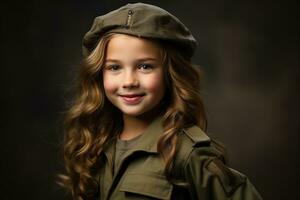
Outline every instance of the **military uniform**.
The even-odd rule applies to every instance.
[[[222,148],[213,141],[198,127],[192,127],[179,133],[179,141],[175,160],[174,177],[189,184],[185,187],[179,187],[172,184],[167,180],[164,171],[165,165],[161,157],[157,151],[157,143],[160,136],[163,132],[161,124],[161,118],[157,118],[140,137],[138,142],[128,151],[122,154],[122,160],[118,163],[118,167],[114,167],[115,146],[116,138],[111,139],[107,144],[99,158],[100,168],[98,173],[99,189],[99,199],[103,200],[114,199],[112,200],[141,199],[180,199],[245,200],[257,200],[262,199],[256,190],[245,176],[234,170],[227,167],[224,163],[224,158]],[[187,27],[177,18],[165,10],[156,6],[140,3],[128,4],[106,14],[96,17],[90,29],[84,36],[82,46],[84,58],[89,56],[99,41],[105,34],[112,33],[128,34],[138,37],[152,39],[170,43],[176,46],[179,53],[189,61],[195,51],[197,42]]]
[[[189,184],[185,187],[181,187],[171,184],[166,178],[164,171],[165,166],[161,156],[157,153],[157,143],[163,131],[160,116],[151,123],[151,124],[139,139],[139,142],[134,145],[130,150],[126,152],[118,168],[114,169],[113,165],[114,161],[115,143],[115,139],[110,140],[100,157],[101,167],[98,174],[98,178],[100,190],[99,199],[104,200],[112,199],[116,200],[120,199],[124,200],[129,199],[180,199],[239,200],[260,200],[262,199],[254,187],[244,175],[234,170],[227,167],[224,163],[224,155],[221,147],[207,136],[200,128],[195,126],[183,131],[179,135],[178,151],[176,155],[174,174]]]

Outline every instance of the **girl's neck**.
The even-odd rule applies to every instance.
[[[145,119],[140,117],[136,117],[125,115],[123,115],[123,130],[120,135],[120,139],[123,140],[129,140],[138,136],[144,132],[151,122],[149,119]]]
[[[123,115],[123,130],[120,135],[120,139],[124,140],[128,140],[133,139],[133,138],[138,136],[143,133],[154,119],[160,115],[161,115],[162,111],[162,109],[161,105],[158,105],[158,106],[143,114],[138,116],[131,116],[124,114]]]

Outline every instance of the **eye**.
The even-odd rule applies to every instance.
[[[155,67],[151,64],[143,63],[139,65],[138,64],[138,69],[145,71],[149,71],[153,69]]]
[[[120,66],[116,64],[113,64],[106,66],[106,69],[112,71],[116,71],[120,69]]]

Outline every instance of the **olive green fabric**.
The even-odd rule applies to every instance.
[[[119,168],[119,164],[121,163],[124,158],[123,155],[133,147],[139,140],[142,135],[142,134],[132,139],[128,140],[123,140],[119,138],[117,138],[115,150],[114,163],[114,170],[117,170]]]
[[[102,164],[97,178],[99,182],[100,192],[99,199],[104,200],[113,199],[111,200],[142,199],[191,199],[214,200],[260,200],[262,199],[254,187],[244,175],[230,168],[224,164],[224,159],[223,150],[220,145],[209,138],[201,129],[196,126],[183,131],[179,135],[179,144],[175,164],[174,177],[189,184],[185,187],[179,187],[172,184],[167,180],[164,174],[164,163],[157,151],[157,143],[162,132],[161,118],[159,117],[151,124],[133,147],[125,153],[118,169],[114,172],[112,167],[115,148],[115,139],[112,139],[106,147],[100,157]]]
[[[83,39],[83,54],[85,58],[95,47],[102,35],[109,32],[121,33],[128,34],[140,37],[170,41],[175,44],[179,45],[180,51],[188,56],[192,56],[195,50],[197,44],[196,41],[186,26],[177,18],[168,12],[158,7],[152,5],[141,3],[137,3],[133,4],[128,4],[118,9],[101,16],[95,18],[91,28],[85,35]]]

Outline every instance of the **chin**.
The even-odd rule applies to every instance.
[[[123,109],[122,113],[125,115],[132,117],[137,117],[142,115],[146,112],[140,111],[124,111]]]

